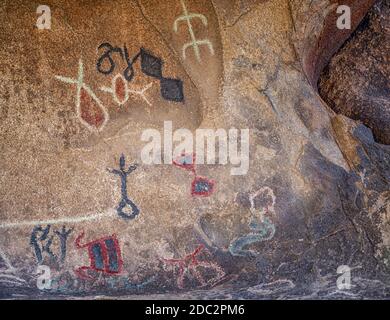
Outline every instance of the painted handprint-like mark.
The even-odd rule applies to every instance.
[[[175,20],[173,28],[177,34],[178,30],[179,22],[186,22],[191,39],[189,43],[184,44],[182,51],[183,59],[186,59],[186,50],[192,47],[194,51],[197,61],[201,63],[200,46],[204,45],[208,46],[209,49],[212,55],[214,55],[214,49],[212,44],[210,40],[206,39],[200,40],[197,39],[194,32],[191,20],[194,19],[199,19],[203,24],[203,25],[207,27],[208,23],[207,19],[204,15],[195,13],[188,12],[186,5],[184,0],[180,0],[182,7],[183,11],[183,15],[180,16]]]
[[[184,281],[186,276],[190,279],[191,277],[195,278],[202,288],[203,287],[214,284],[219,281],[225,276],[225,272],[220,266],[215,263],[211,262],[198,260],[198,257],[205,248],[203,244],[197,247],[193,252],[180,259],[161,259],[164,263],[173,267],[179,270],[179,274],[177,280],[177,285],[179,289],[184,289]],[[200,268],[207,269],[213,271],[215,275],[207,281],[205,280],[200,271]]]
[[[76,84],[76,110],[77,116],[82,124],[92,131],[101,131],[104,127],[109,119],[108,112],[99,99],[92,90],[89,86],[84,83],[84,72],[83,63],[81,59],[79,61],[78,75],[76,79],[60,76],[55,76],[56,79],[65,83],[70,84]]]
[[[119,170],[115,169],[107,169],[110,173],[115,174],[119,176],[121,180],[121,194],[122,198],[117,209],[117,212],[120,217],[126,220],[131,220],[135,218],[139,215],[140,211],[134,202],[128,198],[127,187],[127,176],[137,169],[138,165],[136,164],[130,166],[126,172],[125,168],[126,164],[124,155],[122,154],[120,158],[119,165]]]
[[[184,154],[179,157],[173,161],[173,164],[185,170],[189,171],[194,174],[194,178],[191,184],[191,196],[207,197],[211,196],[215,189],[215,181],[211,179],[204,177],[198,176],[196,172],[196,164],[195,166],[196,154]]]
[[[249,226],[252,232],[244,236],[238,238],[231,243],[229,247],[229,251],[232,255],[237,256],[252,257],[258,254],[252,250],[244,249],[247,246],[254,243],[270,240],[275,236],[275,226],[269,216],[275,214],[274,205],[275,207],[276,198],[272,189],[268,187],[264,187],[249,197],[251,207],[250,209],[252,216]],[[267,203],[262,209],[258,210],[255,209],[255,200],[259,195],[271,200],[271,204]]]

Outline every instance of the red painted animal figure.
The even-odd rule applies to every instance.
[[[225,275],[225,273],[221,267],[215,263],[211,262],[203,261],[198,260],[198,256],[205,248],[203,244],[197,247],[192,253],[187,255],[181,259],[160,259],[166,264],[171,265],[179,268],[179,275],[177,279],[177,284],[178,288],[183,289],[184,287],[184,281],[186,274],[187,276],[191,275],[194,276],[196,280],[200,283],[201,287],[204,287],[208,285],[211,285],[222,279]],[[213,270],[215,274],[213,278],[208,281],[205,280],[201,273],[198,269],[200,267],[206,269]]]

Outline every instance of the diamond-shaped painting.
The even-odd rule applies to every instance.
[[[216,181],[201,177],[197,177],[193,180],[192,184],[192,188],[191,192],[193,196],[200,196],[207,197],[211,195],[214,191],[214,187]]]
[[[146,51],[145,49],[141,48],[141,68],[143,73],[147,75],[155,78],[160,79],[162,78],[162,64],[163,64],[161,59],[152,55],[152,54]]]
[[[183,87],[183,83],[181,80],[175,79],[164,78],[160,80],[161,94],[164,99],[176,102],[182,102],[184,99]]]

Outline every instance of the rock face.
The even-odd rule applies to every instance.
[[[390,1],[380,1],[370,12],[354,35],[332,60],[322,77],[319,85],[321,94],[325,101],[337,112],[356,120],[360,120],[373,131],[376,141],[385,144],[390,144],[390,99],[390,87],[388,79],[390,78],[390,68],[388,52],[390,51]]]
[[[0,260],[0,295],[4,297],[108,296],[153,295],[212,298],[315,297],[389,297],[390,241],[389,214],[390,148],[376,143],[370,130],[361,123],[335,113],[319,96],[316,84],[322,69],[358,25],[374,1],[345,1],[352,7],[352,30],[335,30],[337,2],[333,1],[239,0],[205,0],[71,1],[53,0],[46,3],[51,8],[51,30],[36,28],[38,3],[28,1],[2,1],[0,8],[2,42],[0,96],[1,117]],[[245,130],[249,129],[249,169],[233,176],[236,163],[216,164],[192,163],[201,150],[156,164],[146,164],[142,155],[150,138],[161,132],[158,146],[167,156],[173,129],[187,128],[177,134],[177,142],[185,136],[196,137],[196,129],[223,130],[240,129],[241,151],[245,146]],[[345,293],[336,290],[339,266],[351,267],[353,289]],[[50,270],[51,283],[41,283]],[[368,90],[365,94],[376,99]]]

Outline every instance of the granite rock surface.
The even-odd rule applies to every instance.
[[[338,30],[336,26],[338,2],[331,0],[179,0],[45,1],[51,11],[51,29],[36,28],[38,1],[6,0],[0,6],[1,27],[0,120],[0,297],[12,298],[144,297],[225,298],[389,298],[390,246],[390,147],[377,142],[369,128],[346,113],[337,113],[320,96],[317,85],[321,72],[358,26],[375,3],[371,0],[345,1],[352,9],[352,30]],[[249,129],[249,168],[245,175],[231,175],[233,164],[190,164],[187,158],[164,164],[146,165],[140,155],[148,142],[141,138],[147,129],[162,132],[171,122],[173,131],[182,128],[195,135],[197,129]],[[374,112],[384,97],[370,90],[368,83],[363,94],[383,128],[389,128],[389,118],[382,119]],[[353,288],[345,293],[337,289],[338,267],[350,266]],[[358,108],[358,93],[346,98],[339,95],[331,101],[347,101],[349,109]],[[51,285],[41,291],[37,285],[46,271],[50,270]],[[359,63],[369,51],[357,51],[358,58],[345,54]],[[351,81],[365,82],[350,70]],[[367,40],[372,46],[383,34]],[[161,149],[169,149],[161,140]],[[378,81],[387,81],[378,74]]]

